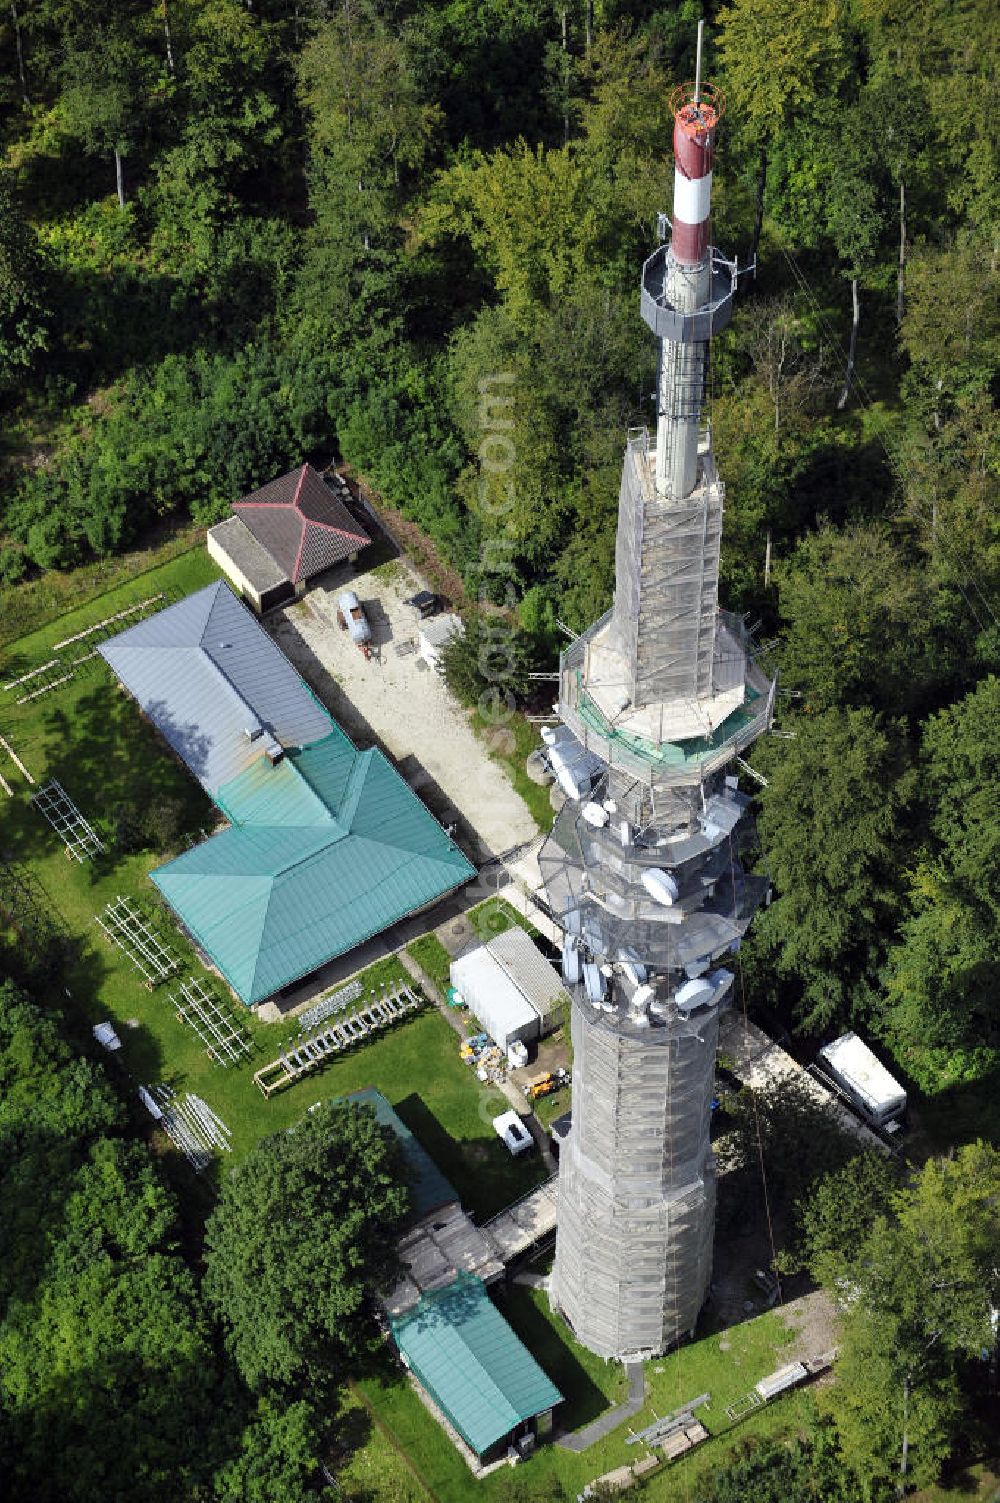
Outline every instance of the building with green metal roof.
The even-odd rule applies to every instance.
[[[151,878],[196,941],[245,1003],[255,1004],[466,882],[475,870],[378,749],[359,752],[335,726],[324,740],[300,750],[291,750],[273,767],[265,756],[216,792],[216,800],[232,824],[153,873]]]
[[[224,813],[231,825],[152,873],[153,881],[195,941],[246,1004],[257,1004],[459,887],[475,875],[475,869],[379,750],[359,751],[323,708],[267,633],[221,582],[198,592],[116,636],[100,649],[118,677]]]
[[[493,1304],[481,1280],[471,1275],[460,1275],[449,1287],[423,1296],[413,1309],[390,1323],[402,1359],[455,1430],[479,1458],[487,1458],[535,1427],[543,1430],[562,1396]]]

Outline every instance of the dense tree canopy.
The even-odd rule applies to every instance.
[[[1000,1236],[1000,1152],[978,1142],[961,1148],[952,1161],[929,1161],[911,1185],[892,1194],[889,1214],[878,1217],[837,1283],[842,1303],[843,1345],[838,1366],[839,1380],[827,1396],[845,1458],[871,1499],[899,1475],[919,1485],[935,1480],[952,1446],[963,1412],[959,1381],[967,1359],[984,1359],[995,1340],[993,1317],[1000,1292],[996,1250]]]
[[[915,790],[901,727],[868,710],[846,708],[796,717],[793,741],[768,746],[768,786],[761,791],[760,834],[768,870],[778,895],[756,922],[754,941],[781,975],[797,986],[799,1018],[815,1029],[865,1008],[899,903],[897,887],[910,844],[907,810]]]
[[[245,1162],[229,1175],[207,1226],[205,1293],[220,1317],[237,1366],[251,1388],[291,1384],[307,1375],[313,1384],[327,1384],[344,1361],[365,1351],[375,1334],[369,1304],[372,1293],[385,1286],[396,1271],[395,1243],[409,1200],[398,1142],[368,1108],[329,1103],[308,1115],[293,1131],[262,1139]]]

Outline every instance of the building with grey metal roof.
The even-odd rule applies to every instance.
[[[247,1005],[255,1005],[464,884],[475,870],[379,749],[360,752],[341,731],[261,625],[220,581],[124,631],[100,647],[100,652],[176,753],[182,758],[230,822],[226,829],[192,847],[150,875],[198,946]]]
[[[98,648],[129,692],[210,795],[248,769],[271,742],[281,748],[306,746],[330,734],[331,719],[277,645],[261,629],[225,583],[219,581],[129,628]]]

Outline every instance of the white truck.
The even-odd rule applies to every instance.
[[[852,1031],[818,1050],[817,1064],[837,1085],[863,1118],[871,1125],[891,1133],[898,1130],[907,1106],[906,1092],[876,1057],[869,1047]]]

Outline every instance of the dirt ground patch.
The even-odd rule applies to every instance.
[[[787,1349],[787,1358],[789,1362],[819,1355],[831,1350],[836,1344],[835,1306],[825,1290],[816,1290],[791,1301],[777,1310],[787,1327],[795,1333],[793,1341]]]
[[[343,727],[362,748],[377,743],[390,755],[407,781],[444,825],[453,825],[478,863],[533,839],[538,830],[528,808],[471,729],[466,712],[451,697],[441,677],[407,646],[416,640],[419,624],[416,612],[404,600],[426,585],[402,558],[368,572],[330,571],[301,600],[269,616],[268,625],[279,644]],[[336,625],[336,596],[348,586],[357,593],[372,626],[374,654],[368,661]]]

